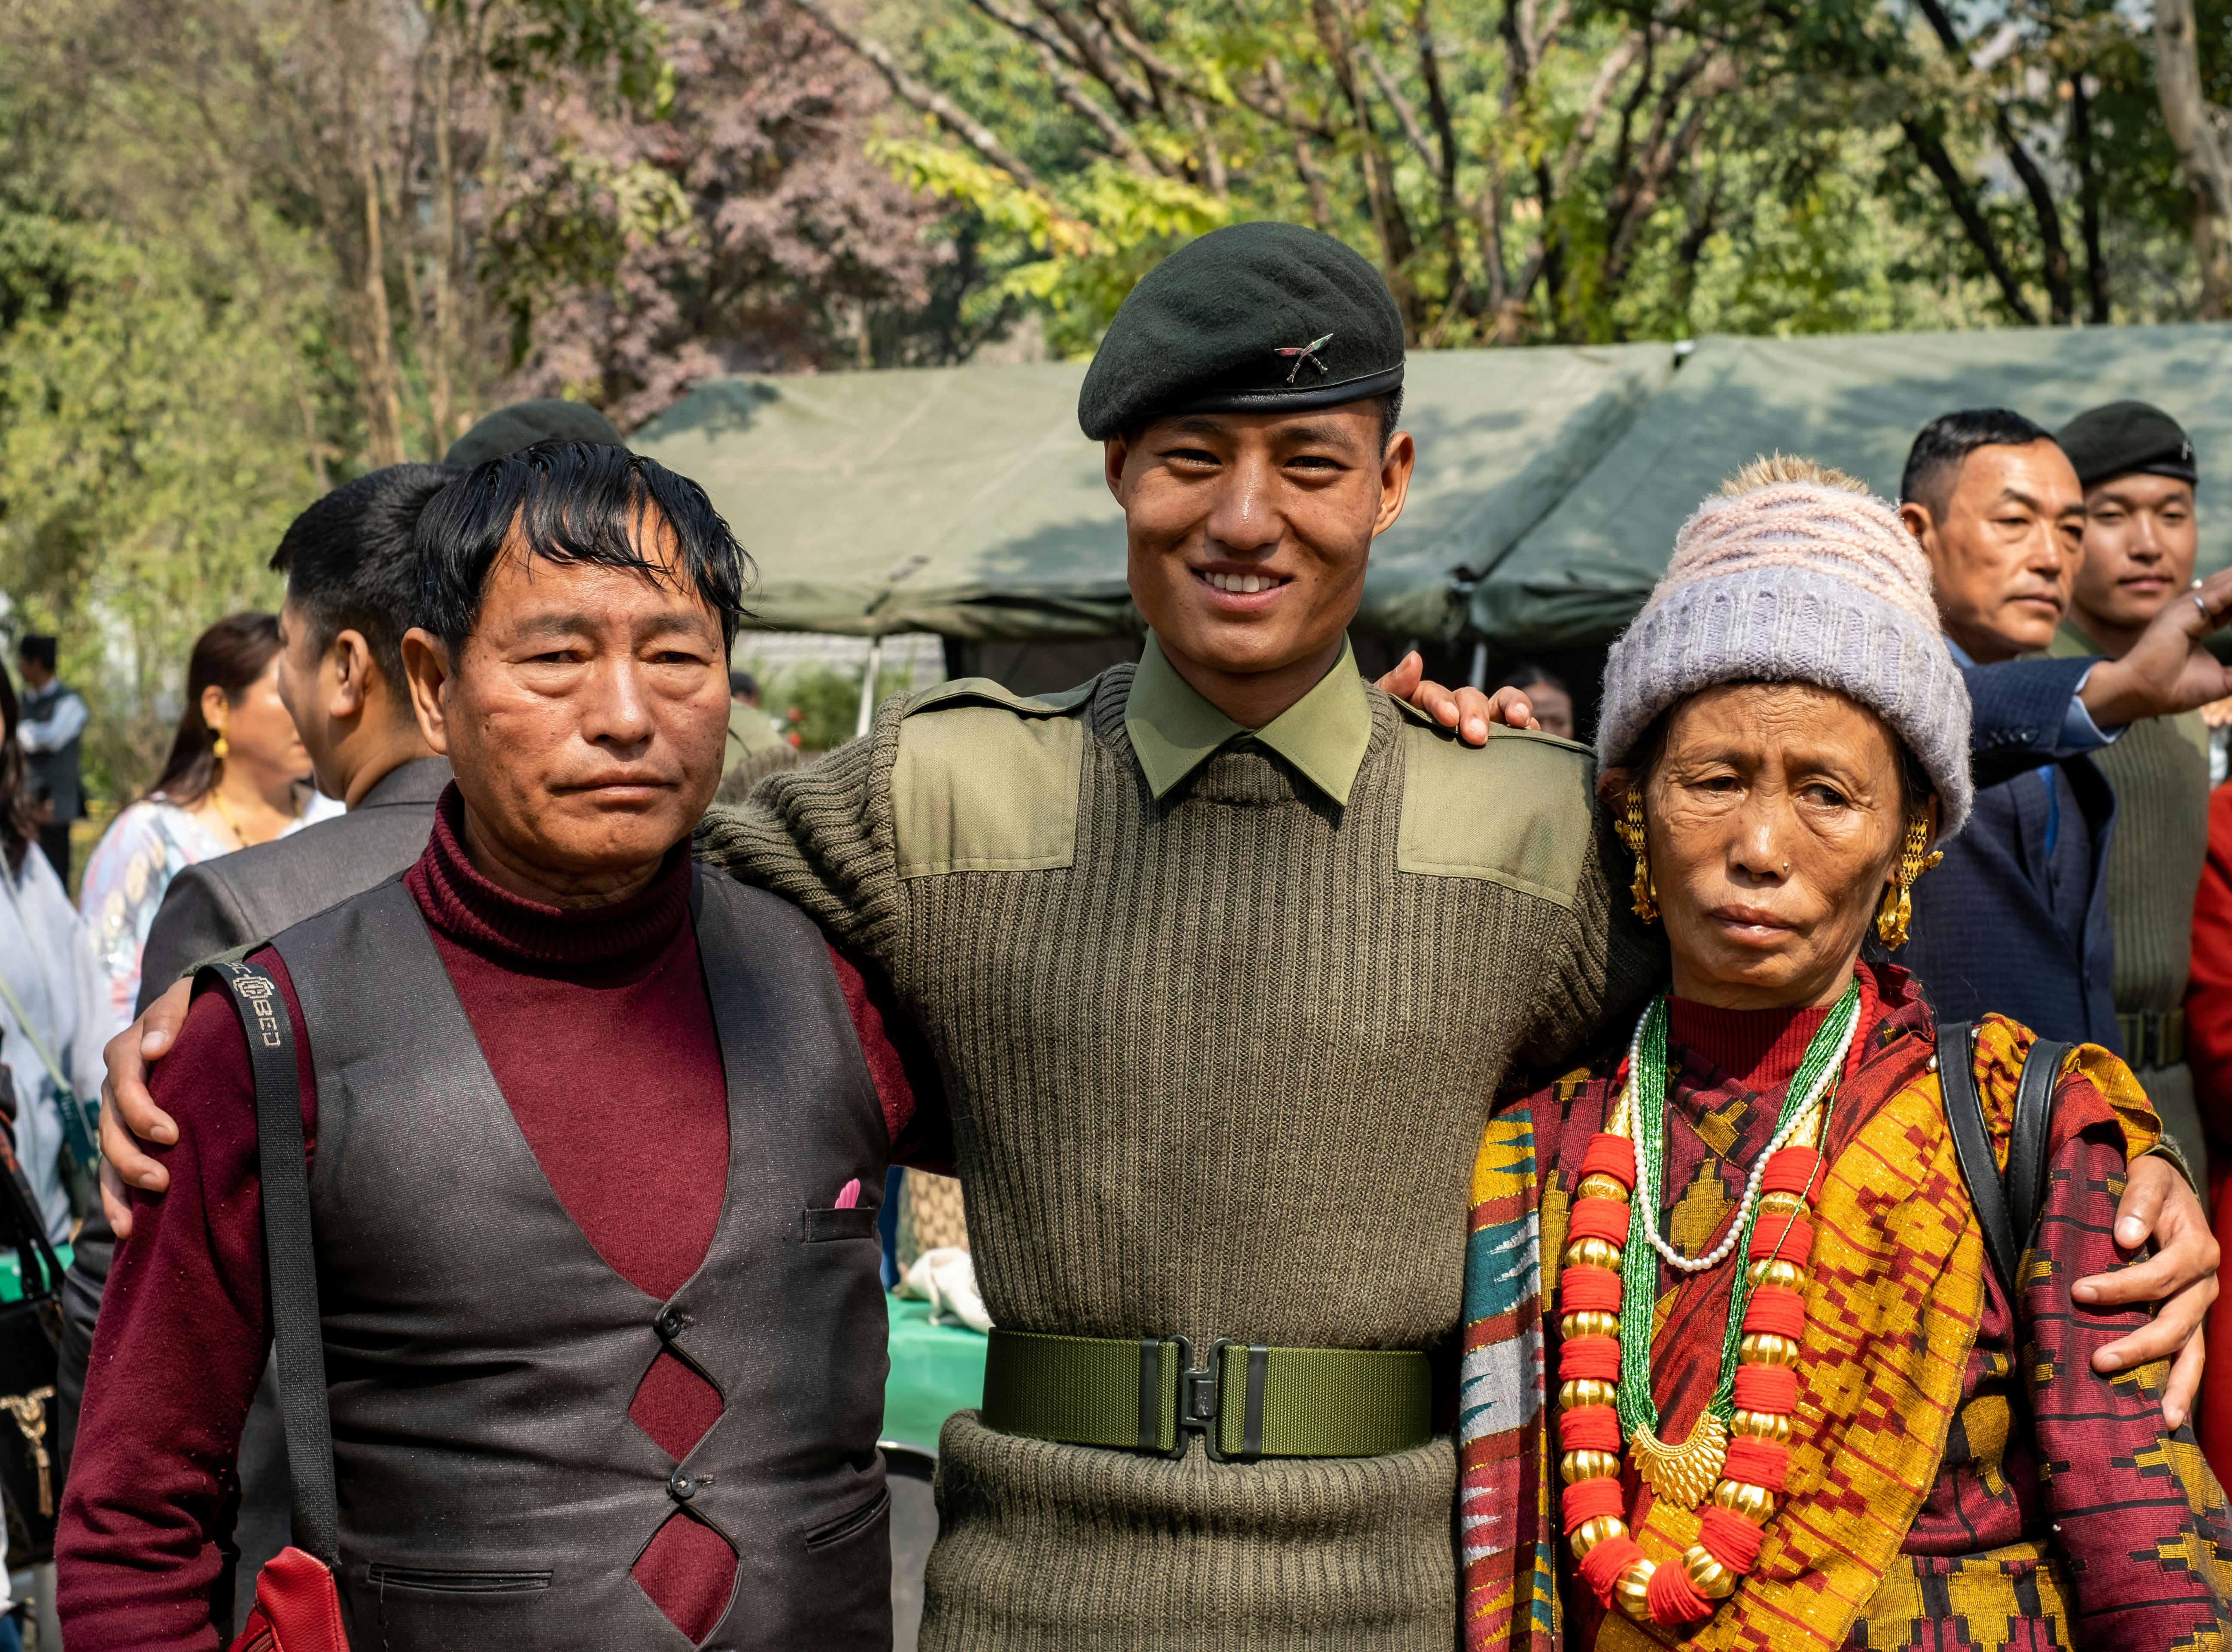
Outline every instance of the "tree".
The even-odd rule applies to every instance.
[[[2194,0],[2155,0],[2153,10],[2158,85],[2164,124],[2176,151],[2190,200],[2196,258],[2201,270],[2201,313],[2218,319],[2232,314],[2232,139],[2228,139],[2225,113],[2205,98]]]
[[[503,293],[525,346],[515,390],[578,395],[603,406],[625,426],[642,421],[716,372],[807,370],[827,364],[867,366],[905,354],[899,319],[926,303],[934,276],[956,256],[937,235],[938,204],[911,192],[864,151],[869,118],[885,100],[874,74],[814,23],[776,0],[729,5],[655,7],[673,90],[659,119],[647,120],[573,90],[536,109],[547,141],[529,154],[490,231],[487,258],[506,272]],[[575,252],[586,236],[599,242],[593,254]]]
[[[57,629],[70,673],[92,699],[97,783],[129,796],[153,770],[191,636],[225,610],[277,600],[265,563],[288,519],[325,488],[367,466],[440,455],[466,423],[496,401],[552,390],[588,397],[630,424],[664,408],[706,374],[741,366],[852,365],[938,347],[913,321],[970,263],[936,203],[912,197],[862,146],[883,92],[870,70],[775,0],[20,0],[0,15],[0,617]]]
[[[936,131],[890,138],[879,148],[917,187],[944,194],[992,225],[996,284],[1048,309],[1058,346],[1087,350],[1132,273],[1185,236],[1237,216],[1292,216],[1345,237],[1381,265],[1418,344],[1612,338],[1689,328],[1697,295],[1732,290],[1748,258],[1807,250],[1792,288],[1748,308],[1777,325],[1949,322],[2109,320],[2121,264],[2132,314],[2177,309],[2164,150],[2128,95],[2153,89],[2144,29],[2106,0],[925,0],[911,10],[885,0],[875,32],[833,0],[791,0],[840,34]],[[1865,305],[1815,302],[1818,275],[1833,264],[1875,296]],[[1842,233],[1875,261],[1861,273],[1820,206],[1833,198],[1847,215]]]

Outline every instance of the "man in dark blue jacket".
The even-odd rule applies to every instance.
[[[2081,554],[2085,498],[2073,468],[2050,433],[2017,413],[1993,409],[1949,413],[1925,426],[1911,447],[1902,481],[1901,514],[1930,558],[1945,637],[1965,673],[1974,708],[1975,815],[1915,899],[1911,944],[1898,960],[1922,979],[1935,1010],[1948,1021],[2004,1012],[2051,1037],[2092,1042],[2123,1053],[2111,990],[2112,956],[2103,870],[2115,818],[2115,793],[2086,754],[2107,745],[2133,720],[2188,710],[2232,692],[2232,676],[2201,645],[2232,603],[2232,575],[2219,575],[2186,600],[2168,604],[2122,659],[2021,659],[2046,649],[2067,608]]]

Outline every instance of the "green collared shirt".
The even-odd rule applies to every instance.
[[[1252,737],[1283,757],[1332,801],[1345,807],[1368,745],[1372,729],[1371,701],[1347,641],[1334,667],[1301,699],[1261,729],[1250,730],[1234,721],[1201,696],[1171,666],[1150,632],[1126,703],[1126,725],[1131,742],[1154,797],[1160,799],[1215,753],[1238,738]]]

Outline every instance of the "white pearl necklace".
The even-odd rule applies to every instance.
[[[1652,1217],[1643,1224],[1651,1245],[1664,1262],[1682,1273],[1698,1274],[1716,1266],[1731,1254],[1749,1216],[1762,1198],[1761,1186],[1766,1167],[1776,1152],[1809,1134],[1817,1123],[1820,1102],[1842,1070],[1860,1021],[1857,1003],[1840,1033],[1834,1058],[1825,1065],[1802,1104],[1755,1160],[1736,1213],[1719,1245],[1695,1259],[1682,1256],[1661,1234],[1656,1216],[1661,1189],[1649,1181],[1642,1154],[1638,1154],[1638,1184],[1633,1195]],[[1638,1070],[1643,1024],[1640,1018],[1631,1040],[1627,1063],[1628,1080],[1609,1126],[1613,1132],[1632,1137],[1633,1087]]]

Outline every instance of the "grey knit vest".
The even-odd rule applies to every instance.
[[[593,1248],[556,1198],[499,1091],[414,902],[393,880],[282,934],[276,943],[299,998],[318,1085],[317,1132],[311,1188],[342,1523],[341,1589],[353,1645],[367,1652],[607,1652],[691,1645],[629,1575],[636,1558],[666,1519],[701,1520],[737,1551],[737,1584],[709,1649],[827,1647],[878,1652],[890,1643],[887,1497],[876,1446],[886,1362],[873,1208],[827,1209],[847,1177],[879,1187],[887,1146],[883,1119],[824,943],[796,910],[716,875],[696,888],[697,936],[728,1082],[730,1155],[723,1211],[708,1255],[679,1291],[662,1304],[621,1278]],[[630,1401],[665,1345],[720,1389],[720,1417],[678,1467],[629,1419]],[[595,1083],[595,1051],[582,1050],[582,1082]]]

